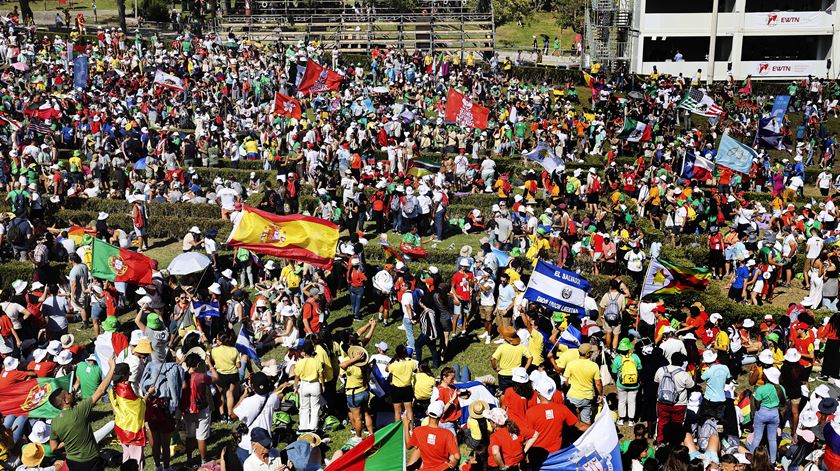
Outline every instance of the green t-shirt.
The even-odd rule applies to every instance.
[[[780,407],[780,400],[774,384],[765,384],[760,386],[755,390],[754,397],[756,400],[761,402],[761,407],[771,409]]]
[[[88,362],[80,362],[76,368],[75,373],[80,382],[81,393],[83,398],[90,398],[98,387],[102,380],[102,372],[100,367],[96,364],[92,364]]]
[[[91,399],[83,399],[72,408],[63,410],[52,420],[50,439],[65,443],[65,448],[67,459],[78,462],[88,462],[98,458],[99,452],[91,426],[90,415],[93,405]]]

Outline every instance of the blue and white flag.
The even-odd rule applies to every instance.
[[[496,257],[498,261],[498,266],[501,268],[506,268],[508,265],[511,258],[511,255],[494,247],[491,247],[491,251]]]
[[[540,471],[561,471],[600,470],[623,471],[617,431],[608,407],[604,401],[601,412],[596,418],[594,422],[572,445],[549,455],[542,465]]]
[[[470,392],[469,398],[459,398],[459,403],[461,407],[462,413],[460,421],[462,425],[466,423],[469,418],[469,408],[472,403],[479,400],[485,401],[491,409],[499,406],[498,400],[494,395],[484,384],[478,381],[468,381],[470,382],[456,383],[452,387],[460,391],[466,390]]]
[[[220,317],[219,302],[211,302],[193,301],[192,304],[193,311],[197,318],[216,317]]]
[[[239,352],[246,355],[258,363],[260,362],[260,358],[254,346],[250,335],[243,326],[240,331],[238,336],[236,340],[235,347]]]
[[[544,142],[539,142],[536,148],[530,152],[522,154],[526,159],[535,161],[541,165],[547,172],[551,173],[556,170],[561,171],[565,170],[565,164],[561,158],[557,156],[552,148]]]
[[[734,171],[749,175],[753,162],[753,158],[757,158],[758,154],[750,147],[724,134],[721,139],[717,153],[716,164],[729,168]]]
[[[373,365],[370,376],[369,383],[370,390],[379,398],[387,396],[390,392],[390,386],[388,381],[378,366]]]
[[[783,141],[783,135],[781,132],[781,121],[775,117],[769,117],[765,118],[760,118],[755,141],[756,143],[765,147],[782,150],[785,149]]]
[[[776,119],[777,123],[782,123],[790,102],[791,97],[788,95],[777,95],[774,102],[771,112],[771,117]]]
[[[573,272],[558,267],[543,261],[539,261],[530,278],[524,297],[529,300],[546,306],[555,311],[577,315],[585,315],[585,299],[591,284],[585,279]]]

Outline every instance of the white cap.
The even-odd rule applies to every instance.
[[[18,359],[10,356],[11,357],[6,357],[3,362],[4,370],[8,371],[17,369],[20,363]]]
[[[717,358],[717,353],[712,350],[705,350],[703,353],[702,361],[705,363],[713,363]]]
[[[213,294],[220,295],[221,293],[220,285],[217,283],[213,283],[208,287],[208,291]]]
[[[230,279],[233,277],[233,273],[231,269],[229,268],[224,270],[221,273],[223,277]]]
[[[386,342],[382,341],[374,345],[376,348],[383,351],[387,351],[389,347],[389,346]]]
[[[722,320],[722,315],[719,313],[715,312],[710,315],[709,320],[711,322],[714,324],[721,320]]]
[[[433,265],[430,265],[428,268],[429,273],[432,274],[438,274],[439,272],[439,268]]]
[[[547,378],[542,378],[538,381],[534,383],[534,389],[543,397],[547,399],[551,399],[556,391],[556,383],[552,379],[545,377]]]
[[[47,349],[46,349],[49,354],[55,356],[59,354],[62,350],[62,348],[61,344],[59,340],[51,340],[48,344]]]
[[[779,369],[773,367],[764,369],[763,373],[772,384],[779,385],[780,373]]]
[[[147,305],[151,304],[152,300],[149,296],[143,296],[137,301],[138,305]]]
[[[189,232],[197,234],[200,234],[201,231],[200,230],[197,226],[192,226],[189,231]]]
[[[427,416],[437,419],[441,417],[444,411],[444,403],[438,399],[437,401],[431,402],[427,409]]]
[[[526,369],[521,367],[517,367],[512,369],[512,381],[516,383],[526,383],[530,380]]]

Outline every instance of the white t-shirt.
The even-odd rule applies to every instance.
[[[807,249],[806,258],[810,259],[814,259],[818,258],[820,254],[823,247],[823,240],[818,236],[812,236],[807,240],[806,245]]]
[[[414,303],[413,296],[411,291],[407,291],[400,297],[400,303],[402,307],[404,315],[407,316],[412,317],[411,315],[413,307],[413,301]]]
[[[256,455],[252,454],[243,462],[243,471],[275,471],[279,469],[283,463],[280,457],[280,452],[273,448],[269,450],[268,463],[262,462]],[[249,446],[248,450],[250,450]]]
[[[273,413],[278,410],[281,402],[279,397],[275,394],[269,393],[268,397],[256,395],[249,396],[243,400],[233,411],[240,421],[248,426],[248,433],[243,435],[238,446],[246,450],[251,450],[250,434],[251,430],[258,427],[268,430],[272,430],[272,425]]]
[[[492,279],[487,279],[480,282],[482,289],[480,292],[480,306],[495,306],[495,300],[493,295],[495,284]],[[484,291],[487,287],[489,287],[488,291]]]
[[[205,238],[204,241],[204,246],[205,250],[208,255],[211,255],[217,252],[217,242],[214,240],[210,238]]]
[[[238,193],[230,188],[223,188],[217,192],[217,196],[219,199],[221,207],[226,210],[234,210],[236,200]]]
[[[825,171],[818,175],[817,180],[818,188],[825,189],[829,188],[832,182],[832,173]]]
[[[637,254],[635,251],[626,252],[624,259],[627,263],[628,270],[635,272],[640,272],[643,268],[643,261],[645,260],[646,256],[644,252],[640,250]]]
[[[26,310],[23,306],[17,303],[11,302],[0,303],[0,308],[2,308],[3,312],[8,316],[12,323],[14,329],[17,330],[22,328],[21,319]]]

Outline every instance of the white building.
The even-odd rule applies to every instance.
[[[840,15],[833,0],[636,0],[633,24],[638,34],[633,41],[631,71],[648,75],[656,69],[661,73],[693,77],[700,73],[702,80],[726,80],[730,71],[736,81],[751,75],[754,79],[779,80],[802,78],[812,76],[836,78],[840,72]]]

